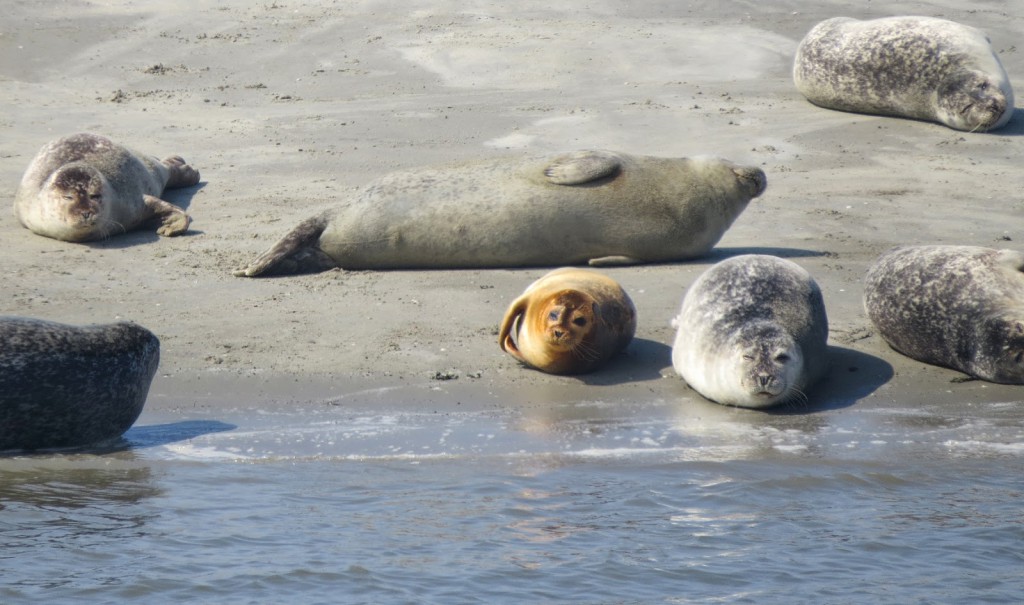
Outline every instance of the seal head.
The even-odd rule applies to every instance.
[[[85,164],[74,163],[60,167],[50,179],[49,187],[43,187],[53,206],[54,222],[60,225],[54,229],[64,235],[60,238],[68,241],[83,241],[91,238],[109,213],[104,202],[104,191],[109,189],[103,176],[99,171]]]

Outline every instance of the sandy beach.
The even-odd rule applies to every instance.
[[[165,198],[186,208],[195,221],[188,236],[167,239],[142,230],[94,244],[72,244],[39,237],[22,228],[9,210],[0,214],[5,261],[0,313],[75,323],[133,320],[153,330],[162,341],[162,360],[146,412],[185,416],[198,407],[273,405],[399,387],[436,406],[472,398],[488,401],[566,399],[701,401],[670,368],[671,319],[689,283],[714,261],[745,252],[776,253],[809,269],[823,289],[830,321],[834,369],[803,412],[879,402],[1003,401],[1021,398],[1019,388],[960,381],[961,374],[911,361],[891,351],[874,332],[861,307],[863,275],[878,254],[897,244],[939,243],[1015,247],[1020,239],[1022,110],[1005,129],[992,133],[964,133],[931,123],[837,112],[812,106],[794,90],[789,70],[796,43],[814,23],[840,13],[860,18],[920,13],[963,21],[986,31],[1012,80],[1024,79],[1024,54],[1018,48],[1024,17],[1007,2],[902,2],[853,8],[845,2],[591,3],[576,5],[373,1],[296,3],[113,2],[21,3],[8,7],[0,31],[0,188],[11,198],[30,157],[48,140],[76,131],[94,131],[159,157],[179,153],[203,173],[200,186],[167,192]],[[230,275],[293,226],[389,170],[455,160],[588,148],[667,156],[713,155],[764,168],[770,182],[706,260],[610,269],[638,305],[639,329],[626,354],[598,373],[580,377],[553,377],[526,369],[496,346],[497,325],[508,303],[547,269],[359,272],[339,270],[300,276],[245,280]]]

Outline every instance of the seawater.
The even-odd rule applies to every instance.
[[[1024,594],[1024,418],[1020,402],[974,404],[968,414],[955,406],[857,407],[803,414],[766,414],[686,401],[574,401],[541,405],[465,401],[439,409],[389,399],[386,393],[371,401],[329,400],[298,406],[145,414],[117,448],[106,452],[0,457],[0,603],[1013,603]]]

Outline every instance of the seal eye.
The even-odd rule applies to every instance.
[[[776,355],[775,359],[777,362],[784,363],[789,361],[791,357],[787,354],[783,354]]]
[[[753,355],[745,354],[741,357],[745,360],[749,361],[753,361],[754,360],[754,356]]]
[[[587,322],[586,318],[580,317],[578,317],[574,319],[572,323],[576,325],[581,327],[586,326]]]
[[[99,201],[101,198],[101,194],[96,193],[98,194],[90,194],[89,198],[93,201]]]
[[[548,319],[553,321],[557,321],[559,317],[559,313],[556,311],[550,311],[548,315]]]
[[[1015,362],[1017,363],[1021,363],[1024,359],[1024,351],[1020,351],[1016,353],[1015,358]]]

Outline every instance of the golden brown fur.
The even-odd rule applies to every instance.
[[[562,268],[550,272],[533,283],[511,304],[504,317],[499,332],[499,344],[502,349],[528,365],[545,372],[556,374],[577,374],[592,371],[628,345],[636,330],[636,310],[630,298],[616,281],[600,273],[584,269]]]

